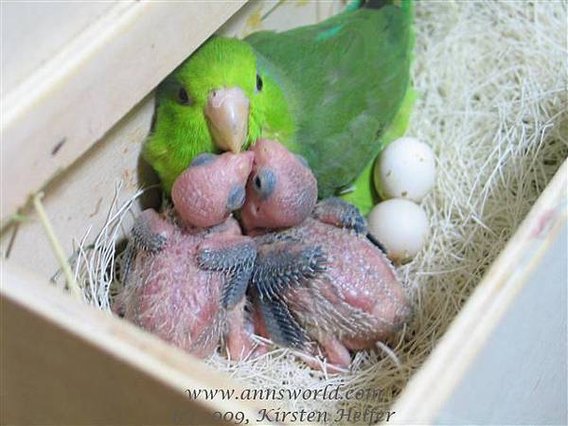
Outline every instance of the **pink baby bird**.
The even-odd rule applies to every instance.
[[[172,194],[176,214],[159,214],[151,209],[143,211],[133,226],[124,263],[124,288],[117,297],[115,310],[123,313],[124,317],[169,342],[199,357],[210,356],[224,339],[231,358],[240,359],[248,355],[253,347],[244,313],[245,293],[256,258],[255,244],[251,238],[243,235],[237,221],[230,216],[230,212],[241,207],[245,196],[245,184],[250,173],[254,155],[250,152],[239,154],[225,153],[221,155],[205,154],[199,155],[173,185]]]
[[[244,227],[251,231],[258,228],[268,228],[273,229],[290,227],[300,224],[312,211],[317,200],[317,182],[303,157],[293,154],[278,142],[264,139],[258,141],[251,149],[254,153],[253,168],[246,187],[246,201],[241,212],[241,216]]]
[[[371,242],[367,236],[366,221],[355,207],[337,198],[324,199],[315,206],[317,194],[314,190],[314,178],[305,163],[275,142],[261,141],[254,146],[255,158],[252,173],[247,185],[247,199],[242,211],[242,218],[246,231],[256,235],[257,257],[252,283],[261,319],[260,329],[265,331],[275,342],[286,346],[304,349],[307,336],[318,342],[332,365],[342,368],[348,367],[352,359],[349,351],[370,348],[399,330],[410,314],[410,306],[391,263],[375,242]],[[261,186],[257,185],[256,176],[267,177]]]

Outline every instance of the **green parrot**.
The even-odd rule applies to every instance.
[[[145,144],[143,155],[156,171],[161,179],[164,190],[168,195],[176,177],[184,171],[194,157],[202,152],[241,151],[260,138],[275,139],[307,160],[317,179],[320,199],[341,193],[365,213],[372,207],[376,196],[372,182],[372,162],[385,144],[404,133],[414,97],[410,82],[410,68],[414,38],[412,27],[413,11],[412,0],[369,1],[361,7],[350,6],[343,12],[318,24],[301,27],[280,33],[265,31],[254,33],[243,40],[213,36],[160,84],[157,90],[155,119],[152,130]]]

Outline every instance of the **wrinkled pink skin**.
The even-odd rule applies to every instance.
[[[211,355],[223,340],[232,359],[242,359],[251,353],[254,345],[251,339],[252,330],[245,317],[245,298],[228,311],[221,306],[221,296],[228,277],[224,273],[200,268],[197,257],[200,250],[227,248],[233,245],[252,244],[252,239],[243,235],[238,224],[225,210],[229,189],[236,184],[244,186],[252,165],[252,153],[239,154],[223,154],[210,163],[189,168],[174,185],[177,196],[174,200],[178,216],[165,213],[161,215],[150,209],[143,211],[137,220],[137,224],[151,240],[157,236],[165,237],[165,244],[157,251],[137,248],[130,264],[128,275],[122,292],[118,295],[113,309],[129,320],[169,342],[201,358]],[[202,198],[201,192],[195,186],[212,195],[195,209],[191,203]],[[207,228],[189,225],[196,222],[203,223],[204,218],[211,223],[211,218],[215,218],[214,226]]]
[[[325,201],[318,205],[317,216],[314,210],[317,194],[317,187],[311,171],[281,145],[268,141],[259,141],[254,148],[255,158],[252,175],[247,184],[247,199],[243,208],[242,217],[247,234],[255,235],[293,225],[297,226],[280,232],[300,238],[301,245],[308,247],[320,246],[327,257],[326,272],[302,285],[289,285],[280,295],[298,322],[323,348],[332,371],[340,371],[349,367],[351,361],[350,350],[360,350],[374,347],[376,342],[384,340],[400,329],[410,314],[410,306],[391,263],[381,250],[371,243],[364,235],[348,229],[339,227],[341,210],[326,207]],[[262,200],[253,186],[253,175],[264,168],[273,170],[281,187]],[[255,324],[260,334],[268,335],[260,313],[255,310]],[[268,245],[258,245],[259,255],[272,247]],[[319,368],[318,363],[305,358],[312,367]]]
[[[220,272],[202,270],[197,264],[196,257],[198,250],[208,245],[228,245],[234,242],[241,242],[243,238],[238,225],[234,219],[230,218],[222,224],[208,230],[186,228],[178,226],[151,210],[145,210],[138,220],[144,220],[150,228],[168,238],[162,251],[154,254],[143,250],[138,251],[133,260],[128,280],[117,301],[125,318],[181,348],[199,357],[207,357],[214,352],[222,337],[226,335],[228,348],[232,356],[238,358],[245,356],[252,350],[252,343],[245,331],[244,300],[228,313],[221,308],[220,301],[225,278]]]
[[[312,211],[317,201],[317,181],[309,168],[296,156],[279,143],[271,140],[261,139],[251,149],[254,153],[254,160],[251,174],[247,183],[246,194],[246,201],[241,212],[242,224],[248,235],[254,234],[256,229],[269,228],[273,229],[290,227],[301,223]],[[270,170],[277,178],[274,189],[270,195],[264,200],[255,186],[255,179],[264,170]]]
[[[229,217],[231,210],[227,208],[227,201],[231,190],[239,186],[243,188],[251,171],[254,156],[253,152],[245,152],[240,154],[224,153],[215,157],[215,160],[196,166],[191,166],[179,176],[173,184],[171,196],[176,210],[181,218],[187,223],[193,226],[203,228],[210,227],[220,223]],[[236,208],[241,208],[240,204]]]
[[[288,231],[301,238],[303,245],[320,245],[327,256],[327,271],[304,286],[295,286],[286,290],[282,296],[289,308],[311,337],[319,342],[327,356],[328,362],[340,368],[348,368],[352,359],[348,350],[360,350],[374,347],[375,342],[384,340],[400,329],[410,314],[410,307],[392,265],[386,256],[363,235],[325,223],[313,218],[308,218],[303,224]]]

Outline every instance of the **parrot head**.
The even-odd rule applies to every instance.
[[[203,153],[195,157],[188,168],[176,179],[173,185],[171,194],[173,203],[180,218],[188,225],[200,228],[208,228],[224,222],[234,210],[241,208],[245,200],[245,186],[252,169],[254,154],[250,151],[237,154],[228,152],[218,155],[207,153]]]
[[[251,149],[254,153],[254,159],[251,172],[246,187],[246,200],[241,211],[241,217],[244,228],[248,231],[252,231],[256,229],[279,229],[299,225],[311,214],[317,201],[317,182],[305,159],[288,151],[284,146],[277,142],[261,138]]]
[[[165,190],[169,193],[176,177],[181,174],[196,155],[205,152],[229,151],[237,153],[258,139],[265,130],[269,132],[271,126],[267,117],[276,106],[286,108],[282,92],[272,79],[258,70],[256,57],[250,45],[241,40],[218,37],[214,37],[202,46],[159,85],[156,95],[157,102],[154,127],[145,145],[144,156],[160,176]]]

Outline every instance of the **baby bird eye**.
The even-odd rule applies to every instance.
[[[253,179],[253,185],[255,192],[259,195],[261,200],[264,200],[271,196],[275,188],[276,184],[276,176],[274,172],[268,169],[264,169],[259,171]]]
[[[256,77],[256,91],[258,92],[262,91],[263,85],[263,81],[260,75],[257,72]]]
[[[177,97],[178,103],[182,105],[191,105],[191,100],[185,88],[181,86],[178,90]]]

